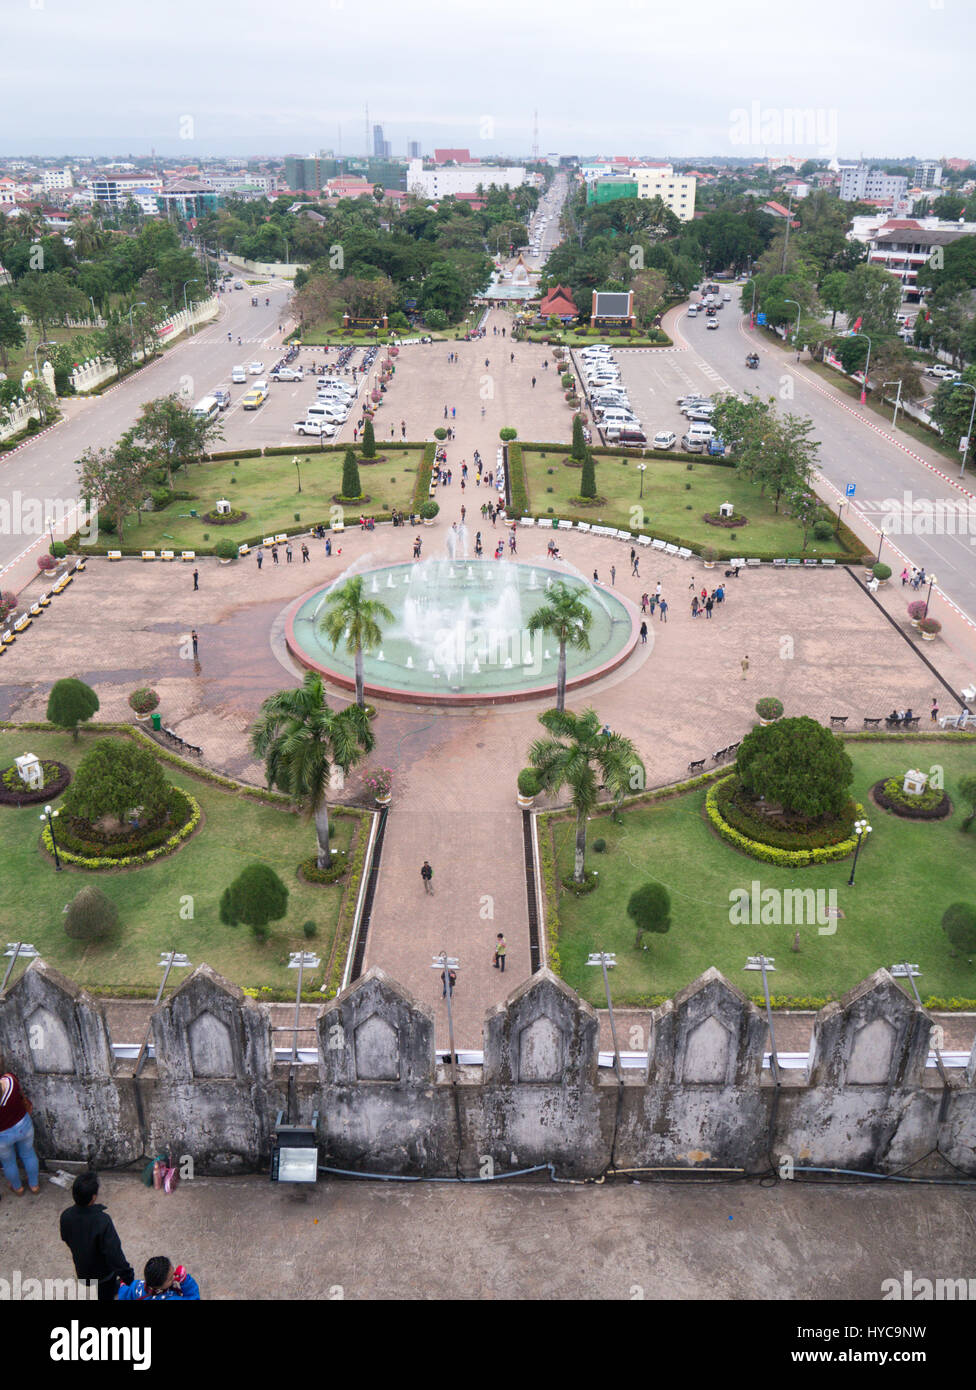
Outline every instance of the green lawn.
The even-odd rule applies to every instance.
[[[747,956],[763,953],[776,959],[770,992],[787,997],[839,996],[875,970],[906,959],[922,967],[918,985],[921,996],[976,998],[976,960],[953,959],[940,923],[944,909],[957,900],[976,902],[976,828],[964,837],[958,829],[965,813],[954,790],[960,777],[976,770],[976,746],[894,739],[890,742],[847,742],[855,770],[854,794],[865,807],[873,830],[858,861],[855,886],[849,888],[850,860],[798,870],[773,867],[740,854],[715,836],[703,818],[704,789],[625,812],[620,826],[601,816],[588,824],[587,868],[599,870],[600,887],[580,899],[561,891],[559,947],[562,975],[595,1006],[604,998],[601,972],[586,966],[587,953],[601,949],[617,953],[617,967],[609,974],[615,1002],[644,1003],[650,995],[671,995],[713,965],[750,996],[761,992],[760,976],[742,972]],[[754,880],[764,889],[836,889],[836,903],[844,914],[833,935],[820,935],[817,926],[731,924],[730,891],[750,888]],[[954,801],[954,814],[940,822],[908,821],[884,811],[868,798],[870,787],[884,775],[899,774],[914,764],[927,771],[936,764],[943,765],[946,789]],[[671,893],[672,925],[669,934],[644,936],[648,950],[635,951],[635,931],[625,909],[632,890],[653,878]],[[572,873],[575,820],[552,821],[560,875]],[[592,841],[605,837],[607,853],[592,853]],[[790,950],[796,929],[802,940],[799,954]]]
[[[142,513],[141,524],[129,517],[124,536],[126,549],[198,549],[212,546],[220,539],[238,542],[295,528],[297,512],[303,524],[329,523],[333,495],[340,491],[344,450],[307,450],[288,454],[239,459],[237,467],[233,459],[190,465],[186,472],[179,470],[174,474],[175,488],[195,493],[195,501],[174,501],[159,512]],[[388,512],[393,506],[409,512],[422,450],[389,448],[377,438],[377,452],[387,457],[386,464],[360,464],[360,482],[371,501],[363,506],[373,513]],[[247,512],[247,520],[228,526],[216,526],[187,515],[192,508],[202,514],[213,509],[219,498],[227,498],[235,509]],[[102,536],[101,541],[110,546],[113,538]],[[299,471],[303,492],[297,492]]]
[[[553,448],[544,455],[532,449],[523,449],[530,511],[537,515],[549,513],[561,519],[583,520],[680,540],[695,550],[710,544],[722,555],[770,558],[801,555],[802,530],[794,520],[774,510],[772,502],[734,468],[697,461],[690,466],[684,461],[647,457],[642,500],[638,458],[595,453],[597,495],[607,498],[605,506],[585,507],[570,502],[580,487],[581,470],[562,463],[569,450]],[[710,525],[703,520],[703,513],[717,514],[721,503],[731,501],[737,514],[748,517],[748,525],[730,530]],[[818,543],[810,535],[804,556],[843,558],[846,554],[835,541]]]
[[[60,873],[40,848],[39,806],[0,807],[4,890],[0,906],[2,942],[24,939],[35,945],[48,963],[85,986],[156,987],[161,977],[157,964],[161,950],[175,949],[187,953],[194,965],[204,962],[239,985],[294,989],[295,973],[287,968],[288,952],[310,946],[301,932],[305,920],[315,920],[319,930],[311,945],[326,966],[334,937],[344,885],[313,886],[299,882],[295,866],[315,852],[314,826],[292,813],[222,789],[163,762],[166,777],[194,796],[203,811],[201,828],[180,850],[147,866],[125,870],[89,872],[64,868]],[[277,872],[290,892],[287,917],[272,925],[272,935],[264,945],[257,943],[248,927],[228,928],[219,921],[218,906],[222,891],[244,866],[259,859]],[[118,904],[121,924],[117,940],[92,944],[70,940],[63,930],[63,908],[81,887],[93,882]],[[68,734],[0,730],[0,767],[26,750],[76,766],[96,735],[83,735],[76,745]],[[335,847],[348,851],[358,819],[336,815]],[[188,894],[192,899],[193,920],[180,917]]]

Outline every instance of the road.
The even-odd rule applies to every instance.
[[[246,284],[243,291],[228,290],[222,297],[219,317],[168,349],[161,358],[102,396],[64,401],[64,418],[50,430],[0,460],[0,502],[9,504],[0,508],[0,578],[36,540],[47,516],[64,517],[73,510],[77,496],[77,460],[87,447],[108,447],[135,422],[145,401],[176,392],[192,403],[229,379],[232,365],[263,357],[268,368],[277,357],[282,335],[278,332],[291,290],[283,281],[260,287],[258,308],[251,305],[251,290]],[[245,388],[235,388],[237,398]]]
[[[796,364],[794,352],[772,345],[763,331],[749,329],[749,316],[737,314],[734,301],[724,307],[720,332],[706,331],[703,318],[689,319],[682,309],[675,322],[676,343],[688,344],[690,360],[712,370],[712,390],[728,388],[775,397],[783,410],[812,418],[821,446],[817,489],[836,511],[850,482],[856,489],[851,506],[859,534],[873,534],[896,577],[907,562],[937,575],[937,590],[973,623],[976,618],[976,493],[969,477],[958,483],[958,469],[940,455],[886,424],[883,419],[834,389],[803,362]],[[758,371],[747,369],[744,356],[754,349],[762,360]]]

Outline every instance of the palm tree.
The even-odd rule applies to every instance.
[[[528,626],[530,632],[540,631],[550,634],[559,644],[559,657],[557,677],[557,711],[564,710],[567,672],[567,647],[571,646],[580,651],[588,651],[590,646],[588,633],[592,620],[592,613],[583,600],[581,591],[572,589],[563,581],[558,581],[553,586],[545,603],[530,616]]]
[[[542,790],[555,794],[568,783],[577,820],[573,882],[580,884],[584,881],[587,818],[597,804],[600,785],[595,772],[598,768],[602,783],[617,801],[628,791],[643,787],[645,778],[644,766],[631,740],[603,728],[594,709],[588,707],[578,715],[571,711],[552,709],[539,716],[540,722],[552,737],[535,739],[529,750],[529,763],[537,771]]]
[[[317,837],[317,866],[325,870],[332,866],[329,838],[327,793],[333,764],[342,768],[344,774],[376,744],[365,711],[353,705],[338,712],[328,708],[321,676],[306,671],[301,688],[280,691],[265,700],[251,731],[251,748],[255,756],[264,759],[267,785],[287,793],[315,824]]]
[[[379,600],[364,597],[364,577],[356,574],[329,595],[325,612],[320,622],[320,628],[335,650],[344,636],[346,652],[355,656],[356,703],[360,707],[364,706],[363,654],[380,646],[382,634],[378,619],[392,623],[394,616],[390,609]]]

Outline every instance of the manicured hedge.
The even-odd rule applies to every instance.
[[[739,789],[738,778],[733,775],[721,782],[715,792],[715,804],[722,818],[741,834],[771,847],[791,851],[830,847],[843,840],[852,838],[855,815],[853,801],[849,802],[846,810],[826,824],[806,831],[790,831],[766,824],[746,807],[733,805],[733,798]]]
[[[423,455],[418,470],[411,506],[411,512],[419,512],[421,504],[429,499],[429,491],[437,446],[433,441],[425,445]]]
[[[58,854],[62,861],[80,868],[92,870],[120,869],[151,862],[173,852],[194,832],[200,822],[201,814],[199,805],[189,793],[173,788],[175,792],[188,803],[189,817],[180,829],[167,837],[164,842],[139,854],[111,858],[103,857],[94,858],[72,852],[62,844],[64,827],[59,831]],[[50,826],[45,824],[42,834],[42,842],[47,852],[53,855],[53,843]]]
[[[725,820],[719,808],[719,793],[725,781],[713,785],[706,794],[705,811],[708,821],[719,836],[738,850],[759,861],[789,867],[800,867],[844,858],[854,852],[857,843],[853,838],[843,840],[833,845],[797,850],[780,849],[757,841],[743,834]],[[863,815],[863,807],[856,804],[855,815]]]

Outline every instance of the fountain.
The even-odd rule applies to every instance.
[[[543,643],[544,634],[528,632],[529,617],[543,603],[542,577],[551,588],[552,578],[544,569],[506,560],[466,560],[462,566],[449,558],[428,558],[418,563],[379,567],[368,576],[372,593],[385,588],[387,604],[395,616],[392,623],[382,623],[383,647],[362,657],[366,692],[381,697],[445,704],[478,704],[538,697],[555,691],[559,655]],[[560,573],[555,577],[579,592],[591,613],[589,652],[567,652],[567,684],[571,688],[598,678],[621,663],[639,640],[640,613],[626,599],[594,588],[584,576]],[[324,597],[334,585],[312,591],[293,605],[286,618],[286,640],[291,653],[305,666],[319,671],[344,688],[355,688],[354,658],[342,643],[334,650],[319,626]],[[454,533],[456,547],[464,538]]]

